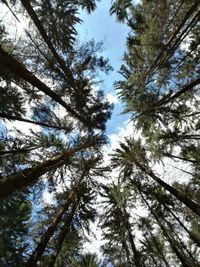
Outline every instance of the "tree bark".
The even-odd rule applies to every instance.
[[[26,267],[36,267],[38,262],[43,254],[49,241],[57,227],[61,220],[64,214],[74,202],[76,200],[77,194],[76,189],[78,189],[85,177],[85,173],[84,170],[80,178],[76,183],[72,189],[71,189],[67,200],[63,206],[62,206],[54,217],[51,224],[46,231],[42,237],[36,248],[33,252],[26,264]],[[71,222],[66,222],[69,223]]]
[[[54,267],[56,260],[62,248],[63,243],[65,239],[66,235],[69,230],[75,213],[78,205],[78,203],[74,203],[70,212],[70,214],[67,218],[63,226],[57,239],[57,244],[55,253],[52,256],[51,254],[50,260],[48,264],[48,267]]]
[[[151,236],[151,237],[153,240],[156,247],[156,249],[158,253],[158,255],[159,253],[162,259],[165,264],[166,267],[170,267],[169,264],[166,259],[164,255],[161,250],[160,251],[159,245],[155,237],[152,233],[150,229],[149,228],[147,229],[149,233]]]
[[[92,145],[89,143],[85,143],[70,150],[61,154],[53,156],[52,158],[46,161],[45,162],[33,167],[27,168],[14,174],[7,176],[0,177],[0,199],[3,198],[12,193],[19,190],[23,190],[23,188],[35,182],[44,174],[64,164],[64,160],[72,156],[77,152],[82,150]]]
[[[64,60],[60,57],[53,45],[51,41],[47,35],[45,30],[40,21],[37,15],[31,5],[30,1],[24,0],[20,0],[25,9],[33,21],[37,29],[41,35],[43,39],[47,45],[49,49],[60,66],[62,70],[65,74],[69,82],[70,80],[71,85],[74,85],[74,80],[72,74],[70,70],[65,64]]]
[[[66,127],[59,126],[55,125],[51,125],[47,123],[39,122],[31,120],[25,118],[17,117],[19,116],[14,116],[2,113],[0,113],[0,118],[11,120],[20,121],[36,125],[49,128],[53,128],[59,130],[69,130],[67,129],[66,128]]]
[[[196,243],[197,246],[200,247],[200,240],[198,236],[197,236],[184,225],[181,221],[174,213],[175,212],[172,212],[170,208],[169,208],[164,204],[162,203],[164,206],[168,211],[178,222],[182,228],[186,231],[190,238],[194,243]]]
[[[76,193],[72,190],[69,195],[67,202],[60,208],[56,215],[54,215],[54,218],[51,224],[48,228],[45,233],[42,237],[36,248],[30,257],[28,261],[25,266],[28,267],[36,267],[38,262],[40,259],[46,248],[47,244],[49,241],[52,235],[56,229],[62,218],[62,217],[66,211],[68,209],[75,199],[76,195]]]
[[[135,245],[135,244],[132,233],[131,226],[129,222],[129,216],[125,208],[124,207],[123,213],[122,211],[124,217],[125,225],[125,226],[127,230],[128,236],[132,251],[134,256],[135,266],[138,267],[142,267],[142,265],[140,255]]]
[[[174,243],[174,242],[168,233],[167,229],[165,227],[160,220],[156,214],[152,209],[147,201],[141,192],[140,193],[140,194],[143,200],[147,206],[149,210],[152,214],[157,222],[163,233],[163,234],[166,238],[175,254],[180,261],[183,267],[191,267],[187,262],[187,261],[180,252]]]
[[[153,249],[151,255],[149,252],[151,251],[149,247],[150,247],[149,241],[147,239],[145,235],[144,240],[146,241],[140,241],[142,245],[143,244],[147,249],[148,251],[148,255],[150,259],[151,257],[153,264],[154,262],[154,267],[161,267],[159,266],[161,265],[158,266],[157,260],[156,260],[154,256],[154,252]]]
[[[199,266],[199,265],[197,261],[192,254],[192,253],[187,247],[185,244],[180,238],[176,232],[175,232],[173,227],[171,223],[165,218],[165,221],[169,228],[171,234],[172,232],[173,234],[171,238],[172,238],[172,239],[175,243],[181,252],[183,253],[184,249],[186,251],[189,257],[189,259],[191,259],[191,261],[190,261],[192,266],[200,267]],[[177,241],[175,238],[176,235]],[[187,257],[188,256],[184,257],[187,258]]]
[[[199,4],[199,2],[200,1],[196,0],[189,10],[188,11],[183,19],[177,28],[174,32],[172,36],[170,38],[167,44],[166,43],[167,51],[169,50],[170,53],[170,47],[173,42],[187,21],[197,8]],[[164,51],[162,50],[157,56],[154,62],[150,67],[147,72],[145,76],[147,77],[152,71],[154,69],[159,65],[157,64],[162,57],[165,52],[165,49]]]
[[[40,147],[38,146],[34,146],[36,147],[28,148],[24,148],[12,150],[6,150],[8,151],[4,150],[0,150],[0,156],[13,155],[19,154],[22,153],[27,153],[31,151],[35,150]]]
[[[138,161],[134,160],[135,164],[140,168],[142,172],[146,173],[148,175],[157,183],[167,191],[171,193],[174,196],[180,201],[186,205],[184,206],[186,206],[196,214],[199,216],[200,216],[200,205],[199,205],[194,201],[190,199],[186,196],[180,191],[174,188],[170,185],[166,183],[155,175],[149,168],[145,167],[140,163]]]
[[[180,160],[192,163],[197,163],[197,161],[195,160],[193,160],[185,158],[178,156],[168,153],[164,153],[163,156],[165,156],[169,158],[171,158],[180,159]]]
[[[40,80],[20,63],[11,56],[0,47],[0,64],[11,72],[18,76],[20,78],[26,81],[39,90],[47,95],[53,100],[58,103],[66,109],[72,116],[76,118],[83,123],[87,125],[87,123],[84,118],[74,111],[58,94],[53,91],[45,84]]]
[[[163,100],[162,98],[160,101],[158,101],[157,105],[155,109],[156,109],[166,104],[179,97],[183,94],[190,90],[195,86],[199,84],[200,84],[200,78],[198,78],[192,81],[188,84],[186,85],[178,91],[172,95],[172,96],[168,98]]]

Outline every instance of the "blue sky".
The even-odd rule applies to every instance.
[[[110,94],[114,95],[116,94],[113,83],[117,80],[121,79],[121,76],[118,71],[122,63],[123,53],[124,55],[126,41],[126,37],[128,33],[128,28],[123,24],[116,22],[115,16],[109,16],[109,10],[111,6],[111,1],[107,0],[102,0],[97,3],[97,9],[90,15],[86,12],[81,12],[81,18],[83,21],[83,23],[77,27],[80,37],[81,41],[85,42],[93,38],[96,41],[104,41],[104,49],[103,56],[108,57],[112,66],[115,70],[108,75],[102,77],[104,81],[100,88],[104,90],[105,94]],[[107,135],[112,134],[116,132],[117,128],[121,126],[128,119],[128,115],[119,115],[122,111],[122,105],[119,103],[117,103],[112,113],[112,117],[109,121],[107,125]]]

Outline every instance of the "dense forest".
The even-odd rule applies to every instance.
[[[124,49],[123,62],[119,71],[121,78],[113,85],[126,113],[130,116],[132,134],[121,140],[119,146],[108,155],[109,139],[106,132],[106,125],[111,117],[113,106],[105,96],[105,92],[101,80],[101,75],[109,75],[113,69],[108,59],[102,55],[103,43],[94,39],[84,42],[80,41],[77,25],[85,22],[81,20],[80,12],[87,12],[89,16],[98,6],[98,0],[0,0],[0,9],[4,10],[0,18],[0,218],[0,267],[107,267],[200,267],[200,181],[200,93],[200,0],[142,0],[137,3],[131,0],[120,0],[110,1],[110,16],[115,17],[117,23],[126,25],[128,32]],[[90,226],[96,223],[103,239],[102,247],[94,254],[85,249],[89,236],[94,234]],[[163,170],[165,164],[172,162],[177,170],[172,177],[167,177]],[[44,193],[51,195],[51,203],[45,203]],[[24,126],[20,129],[15,126],[20,124]]]

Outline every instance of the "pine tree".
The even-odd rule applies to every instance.
[[[141,258],[140,253],[136,247],[132,232],[130,220],[130,215],[127,209],[127,200],[126,191],[120,191],[120,185],[111,185],[110,187],[106,186],[102,186],[105,192],[101,195],[105,198],[107,198],[107,212],[102,216],[101,220],[103,220],[102,227],[105,232],[105,237],[112,243],[113,243],[109,251],[104,250],[104,246],[103,249],[107,255],[114,260],[113,253],[111,248],[113,247],[115,243],[118,245],[120,244],[122,249],[124,252],[126,259],[124,263],[127,266],[132,266],[134,263],[134,266],[142,266]]]
[[[39,218],[33,230],[29,225],[28,251],[22,234],[22,241],[19,246],[21,250],[15,263],[34,267],[38,264],[42,266],[59,266],[66,264],[71,264],[80,257],[80,248],[82,244],[81,229],[89,230],[90,221],[94,220],[96,213],[95,209],[91,206],[95,196],[96,181],[90,181],[95,177],[104,175],[104,168],[99,167],[102,161],[101,148],[106,142],[104,134],[107,119],[110,118],[112,106],[105,99],[102,91],[93,89],[98,82],[98,72],[108,72],[112,69],[108,60],[99,55],[102,46],[102,42],[96,43],[93,39],[85,44],[79,44],[76,24],[81,22],[78,12],[80,8],[86,9],[89,14],[96,8],[96,1],[57,1],[52,0],[43,2],[27,1],[2,1],[9,11],[14,20],[18,23],[22,14],[30,20],[28,28],[24,29],[24,34],[16,42],[11,37],[12,32],[7,34],[2,24],[0,39],[0,88],[1,92],[0,103],[1,132],[2,138],[0,145],[1,167],[1,201],[8,203],[15,194],[21,194],[19,191],[41,204],[41,195],[44,189],[56,194],[58,186],[61,182],[64,190],[66,186],[66,194],[60,194],[50,213],[56,217],[51,220],[49,215],[48,222],[43,221]],[[32,130],[26,134],[21,130],[9,129],[11,121],[13,126],[20,122],[30,125],[34,125],[36,130]],[[11,255],[6,256],[8,260],[18,252],[9,248]],[[43,209],[42,216],[48,217],[47,209]],[[70,246],[68,238],[74,239],[74,245]],[[20,223],[24,221],[23,211],[20,210],[22,217]],[[64,259],[64,255],[70,255],[70,260]],[[85,181],[78,182],[80,175]],[[33,238],[39,234],[41,235],[41,239]]]
[[[28,251],[28,243],[26,239],[28,232],[28,221],[31,216],[31,203],[26,198],[26,197],[21,194],[15,194],[8,200],[3,200],[0,205],[1,215],[0,224],[1,228],[0,233],[0,266],[22,266],[23,259]]]

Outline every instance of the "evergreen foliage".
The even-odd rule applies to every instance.
[[[104,96],[103,90],[95,88],[100,85],[101,72],[109,74],[112,69],[107,58],[101,56],[103,43],[92,40],[82,43],[78,40],[77,24],[81,23],[80,10],[86,10],[88,15],[96,9],[98,0],[44,0],[40,1],[12,0],[1,0],[0,4],[15,23],[11,26],[4,18],[0,19],[0,214],[0,266],[26,267],[95,267],[99,266],[132,267],[200,267],[200,199],[199,194],[200,158],[199,154],[200,140],[199,100],[200,74],[199,30],[200,4],[198,0],[141,0],[137,5],[130,0],[116,0],[111,2],[110,15],[115,16],[118,22],[126,24],[129,28],[123,62],[119,72],[123,78],[115,83],[118,95],[124,106],[124,113],[129,113],[134,135],[124,138],[112,153],[110,166],[105,160],[103,146],[107,144],[106,125],[111,116],[112,106]],[[92,233],[92,224],[97,222],[102,233],[101,259],[95,254],[85,252],[84,247],[88,234]],[[179,171],[179,177],[163,177],[155,166],[164,166],[166,162],[174,164]],[[27,24],[20,35],[16,29],[23,17]],[[44,200],[45,193],[50,194],[50,201]],[[180,162],[186,166],[184,170],[178,167]],[[106,185],[102,183],[102,178],[107,179]],[[188,179],[182,179],[183,173]],[[102,205],[99,213],[98,205]]]

